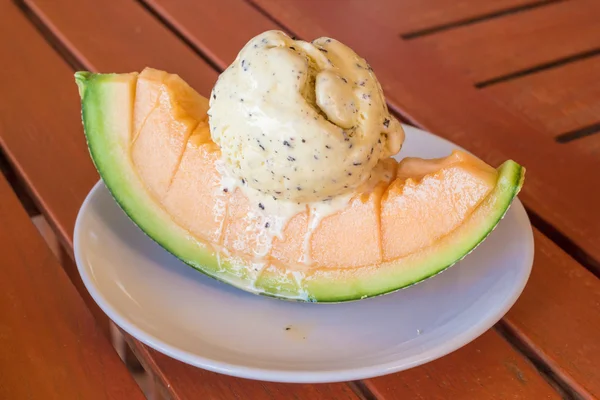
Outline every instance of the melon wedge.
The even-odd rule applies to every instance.
[[[391,292],[415,284],[444,270],[471,252],[499,223],[523,184],[525,168],[510,160],[495,169],[473,156],[457,151],[441,159],[428,160],[407,158],[398,163],[394,159],[382,160],[377,167],[382,173],[358,190],[344,209],[321,220],[317,227],[307,236],[311,213],[308,208],[290,219],[279,238],[265,235],[265,222],[250,211],[252,205],[240,190],[223,191],[217,162],[221,153],[210,137],[207,115],[208,102],[176,75],[148,68],[140,73],[108,74],[77,72],[75,76],[81,98],[83,126],[91,157],[106,186],[122,209],[143,232],[183,262],[212,277],[249,292],[287,299],[316,302],[335,302],[355,300]],[[299,261],[307,251],[312,262],[308,265]]]

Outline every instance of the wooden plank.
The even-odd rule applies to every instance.
[[[260,13],[244,0],[205,0],[201,1],[173,0],[141,0],[188,39],[198,49],[205,54],[221,69],[226,68],[235,58],[240,49],[246,44],[249,39],[262,32],[273,29],[282,29],[278,25]]]
[[[176,390],[177,395],[181,398],[196,398],[198,390],[214,390],[218,392],[220,397],[234,397],[241,391],[238,387],[241,381],[199,370],[192,370],[188,367],[169,358],[152,351],[138,342],[134,342],[135,349],[150,369],[158,372],[160,380],[171,390]],[[266,395],[280,392],[289,396],[299,393],[299,398],[303,394],[312,399],[317,395],[321,395],[327,398],[344,398],[348,396],[347,386],[341,385],[317,387],[311,385],[302,385],[286,386],[267,384],[260,384],[260,386],[250,387],[249,391],[259,390]],[[476,370],[482,371],[482,375],[475,375],[471,377],[473,384],[483,379],[490,370],[498,371],[493,377],[494,381],[500,382],[510,389],[515,384],[514,377],[511,373],[485,365],[477,365]],[[506,359],[517,358],[524,362],[521,357],[507,346],[500,347],[502,353],[505,353]],[[531,373],[532,387],[544,387],[543,392],[547,389],[541,378]],[[464,386],[448,393],[459,399],[464,389]],[[53,158],[58,156],[50,152],[46,152],[44,159],[51,163]],[[418,369],[416,373],[420,370],[424,380],[427,373],[425,369]],[[61,134],[57,134],[55,140],[58,144],[61,139]],[[21,154],[17,159],[28,156],[26,154]],[[496,333],[492,332],[488,334],[497,337]],[[53,208],[61,205],[54,203]],[[521,389],[513,388],[517,393]],[[225,396],[219,391],[225,391]],[[46,204],[52,202],[47,199]],[[58,225],[64,221],[57,221]],[[49,192],[46,196],[52,196]]]
[[[413,369],[396,374],[367,380],[363,383],[376,397],[388,400],[417,399],[470,399],[474,400],[485,399],[503,400],[508,399],[557,399],[561,397],[540,378],[532,365],[507,350],[510,346],[504,339],[489,331],[459,351],[417,369]],[[498,375],[509,377],[501,381],[497,380]]]
[[[419,398],[430,399],[443,393],[443,398],[454,399],[497,399],[516,398],[556,399],[561,398],[538,374],[536,369],[511,349],[509,344],[493,331],[489,331],[469,345],[445,357],[428,364],[399,373],[364,381],[364,385],[379,399],[406,399]],[[204,380],[200,382],[187,382],[185,386],[196,386],[197,393],[202,393],[203,386],[210,382],[212,386],[232,385],[236,392],[241,393],[240,380],[232,378],[216,382],[212,378],[214,374],[204,371]],[[325,398],[332,398],[326,385],[314,385],[310,391],[303,392],[299,398],[314,399],[318,394]],[[276,384],[270,392],[273,399],[289,399],[288,385]],[[180,362],[169,359],[174,370],[183,366]],[[255,398],[252,390],[245,392],[247,398]],[[396,387],[401,382],[407,386],[402,389]],[[445,380],[448,384],[439,384]]]
[[[535,263],[529,283],[520,298],[506,316],[504,320],[511,332],[518,337],[542,359],[565,382],[585,398],[600,398],[600,369],[597,364],[600,359],[600,343],[597,339],[600,331],[600,280],[582,267],[537,231],[535,237],[536,244]]]
[[[101,7],[93,0],[63,0],[59,2],[52,0],[24,1],[32,12],[39,17],[41,21],[87,69],[106,72],[121,72],[140,71],[147,66],[174,72],[178,74],[201,93],[208,96],[217,78],[217,73],[188,47],[135,1],[110,0],[103,2]]]
[[[211,372],[206,370],[196,369],[192,375],[189,366],[147,347],[135,342],[134,352],[144,360],[154,360],[160,371],[169,371],[168,381],[177,387],[177,399],[253,399],[286,400],[291,399],[360,400],[348,383],[321,384],[300,384],[270,383],[259,381],[236,378]],[[172,392],[166,394],[172,397]],[[150,366],[153,370],[157,368]]]
[[[570,150],[576,151],[584,154],[588,154],[594,157],[600,158],[600,132],[597,132],[589,136],[578,139],[563,145]]]
[[[64,237],[64,242],[72,245],[72,235],[75,216],[88,191],[98,179],[85,144],[80,119],[80,107],[72,70],[35,30],[11,2],[0,2],[0,15],[6,16],[8,23],[0,24],[0,58],[14,60],[10,63],[0,63],[0,85],[3,89],[3,94],[0,98],[0,143],[27,182],[44,213]],[[259,398],[269,398],[274,393],[283,392],[291,397],[318,399],[357,399],[351,389],[345,384],[319,385],[286,385],[284,390],[281,385],[259,382],[236,380],[225,375],[211,374],[196,368],[182,364],[151,350],[138,342],[134,342],[139,353],[147,357],[143,362],[149,365],[171,397],[181,399],[196,398],[200,390],[207,398],[236,399],[247,391]],[[135,25],[135,14],[124,15],[119,7],[114,7],[104,23],[116,22],[120,15]],[[85,15],[84,2],[79,2],[78,13],[72,14],[74,18]],[[107,62],[120,63],[124,55],[115,53]],[[28,45],[23,46],[14,41],[15,36]],[[102,44],[100,32],[95,36],[97,43]],[[97,60],[84,52],[92,64]],[[69,12],[67,5],[62,2],[65,14]],[[87,2],[88,7],[94,7],[93,2]],[[197,82],[203,78],[196,77]]]
[[[205,0],[201,2],[192,2],[184,0],[141,0],[183,35],[222,69],[231,63],[243,45],[252,37],[261,32],[272,29],[285,29],[259,12],[244,0]],[[489,1],[469,0],[458,2],[451,0],[425,0],[420,2],[408,1],[379,1],[369,5],[373,12],[379,14],[379,22],[387,25],[392,29],[404,33],[433,27],[527,5],[544,4],[547,0],[503,0]],[[343,2],[334,2],[335,12],[342,16],[350,2],[363,7],[364,0],[351,0]],[[200,15],[203,23],[197,23]]]
[[[556,68],[543,71],[501,83],[482,89],[508,107],[523,114],[536,123],[541,125],[548,134],[554,137],[586,127],[600,122],[600,57],[595,57],[575,62]]]
[[[597,260],[591,267],[600,266],[600,203],[600,175],[588,173],[600,169],[600,159],[574,151],[549,139],[548,134],[538,129],[525,119],[501,106],[489,95],[476,88],[455,69],[435,57],[415,41],[399,41],[391,32],[376,24],[376,18],[367,12],[368,8],[353,8],[353,18],[362,17],[365,24],[371,27],[369,35],[349,24],[349,10],[345,19],[336,18],[330,2],[322,2],[320,7],[309,7],[301,0],[288,0],[283,4],[276,0],[252,0],[261,8],[300,37],[332,36],[350,45],[370,62],[381,82],[387,99],[391,106],[417,125],[442,136],[468,149],[492,165],[497,165],[509,157],[525,165],[529,171],[521,197],[525,203],[547,222],[569,238],[592,259]],[[587,180],[572,179],[586,173]]]
[[[536,9],[442,32],[417,39],[420,45],[426,46],[439,56],[465,71],[474,82],[481,82],[579,53],[598,48],[600,41],[600,2],[593,0],[577,0],[561,2]]]
[[[79,117],[80,107],[76,100],[77,90],[73,85],[73,71],[53,50],[36,31],[12,2],[4,0],[0,2],[0,14],[5,22],[0,25],[0,59],[13,61],[0,63],[0,76],[3,94],[0,98],[0,142],[7,156],[30,189],[41,210],[46,212],[48,221],[64,244],[72,248],[71,237],[77,212],[86,194],[98,179],[95,169],[89,162],[85,140],[81,133],[81,123]],[[57,181],[50,177],[66,177]],[[62,225],[55,222],[62,221]]]
[[[124,399],[144,399],[143,394],[104,336],[97,328],[91,315],[50,250],[29,219],[4,177],[0,175],[0,249],[2,256],[2,277],[0,281],[0,343],[0,398],[7,399]]]
[[[52,207],[47,220],[54,229],[62,243],[70,247],[72,230],[78,208],[86,194],[98,177],[93,165],[89,165],[85,139],[78,134],[66,135],[59,148],[55,146],[53,135],[57,132],[74,132],[80,125],[79,119],[70,117],[60,118],[68,113],[78,112],[78,105],[72,102],[72,96],[77,93],[75,89],[64,86],[64,82],[56,81],[53,77],[71,74],[70,69],[39,36],[13,4],[3,0],[0,4],[0,14],[7,16],[7,22],[0,25],[0,58],[15,61],[0,63],[0,73],[9,84],[2,86],[10,95],[0,101],[0,142],[20,176],[29,187],[41,210],[48,212],[49,208],[45,202],[46,194],[52,193],[51,198],[59,207]],[[108,334],[108,320],[86,290],[73,262],[69,260],[62,260],[62,265],[104,332]],[[59,156],[48,164],[39,161],[50,148],[58,155],[69,154],[69,157]],[[53,174],[69,177],[69,187],[47,178]],[[39,77],[30,77],[24,67],[39,64]],[[64,231],[64,226],[55,224],[56,220],[68,221],[69,232]],[[15,157],[20,154],[29,155],[17,163]],[[74,198],[71,186],[81,188]],[[40,87],[44,87],[46,95],[37,96]],[[53,97],[52,109],[45,106],[46,102]],[[25,108],[15,111],[15,104],[20,104]],[[30,177],[37,179],[34,187],[29,181]],[[22,51],[24,41],[28,52]]]

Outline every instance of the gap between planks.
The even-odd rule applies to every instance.
[[[171,23],[144,0],[134,0],[147,12],[160,22],[162,24],[172,33],[187,46],[191,49],[207,63],[210,67],[219,72],[223,70],[213,59],[206,54],[200,49],[195,46],[193,42],[189,39],[174,26]]]
[[[508,81],[515,79],[547,70],[556,68],[564,65],[583,60],[600,55],[600,48],[596,48],[594,49],[574,54],[528,68],[483,81],[475,83],[476,88],[481,89],[496,84]]]
[[[568,400],[578,400],[583,399],[571,385],[564,379],[553,371],[543,359],[529,346],[501,319],[494,327],[495,329],[513,349],[524,356],[535,368],[538,372],[553,389],[558,392],[563,399]]]
[[[352,382],[348,382],[348,384],[357,396],[362,400],[378,400],[378,399],[368,388],[362,381],[350,381]]]
[[[84,66],[77,58],[63,43],[63,41],[54,34],[43,22],[35,12],[34,12],[21,0],[13,0],[13,1],[40,34],[40,35],[74,71],[86,70]]]
[[[567,1],[565,0],[538,0],[530,3],[512,7],[468,18],[450,22],[400,34],[400,38],[407,40],[411,40],[441,32],[478,23],[493,19],[528,11],[557,3]]]
[[[34,217],[40,215],[40,209],[33,199],[27,187],[23,181],[20,174],[16,172],[14,167],[0,146],[0,175],[3,175],[20,201],[23,207],[27,212],[30,217]]]
[[[555,138],[556,141],[562,144],[571,142],[600,132],[600,122],[590,125],[574,130],[557,135]]]
[[[600,279],[600,263],[592,257],[566,236],[543,219],[534,211],[527,207],[525,208],[531,223],[535,227],[545,236],[549,239],[581,265],[595,276]]]

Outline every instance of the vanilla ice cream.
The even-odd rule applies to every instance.
[[[370,66],[350,48],[331,38],[319,38],[310,43],[293,39],[279,31],[267,31],[257,36],[247,43],[230,66],[221,74],[211,94],[209,120],[212,139],[220,146],[227,172],[245,185],[275,198],[303,203],[330,199],[338,195],[351,192],[368,179],[377,162],[398,152],[404,140],[404,133],[400,124],[388,111],[381,87]]]

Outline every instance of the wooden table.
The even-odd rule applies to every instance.
[[[513,399],[600,398],[600,99],[600,2],[596,0],[461,0],[225,0],[0,0],[0,145],[18,181],[56,232],[64,249],[63,267],[99,324],[95,327],[87,310],[28,223],[24,213],[4,181],[0,179],[0,245],[3,252],[0,291],[0,398],[24,398],[24,389],[14,381],[18,375],[29,377],[31,386],[42,388],[30,398],[83,398],[136,398],[137,388],[99,332],[106,328],[106,318],[87,294],[70,258],[75,214],[98,177],[88,155],[79,118],[80,106],[73,78],[74,70],[129,72],[151,66],[179,74],[201,93],[207,96],[218,75],[250,37],[267,29],[280,29],[305,40],[327,35],[347,43],[370,62],[383,85],[390,106],[403,120],[446,137],[495,165],[510,157],[527,166],[529,176],[521,196],[535,227],[536,254],[532,276],[522,296],[500,323],[467,346],[437,361],[400,373],[358,382],[312,385],[275,384],[238,379],[193,368],[158,353],[128,337],[129,343],[147,370],[152,371],[164,397],[179,399]],[[55,375],[41,373],[43,365],[64,365]],[[32,350],[25,355],[6,344]]]

